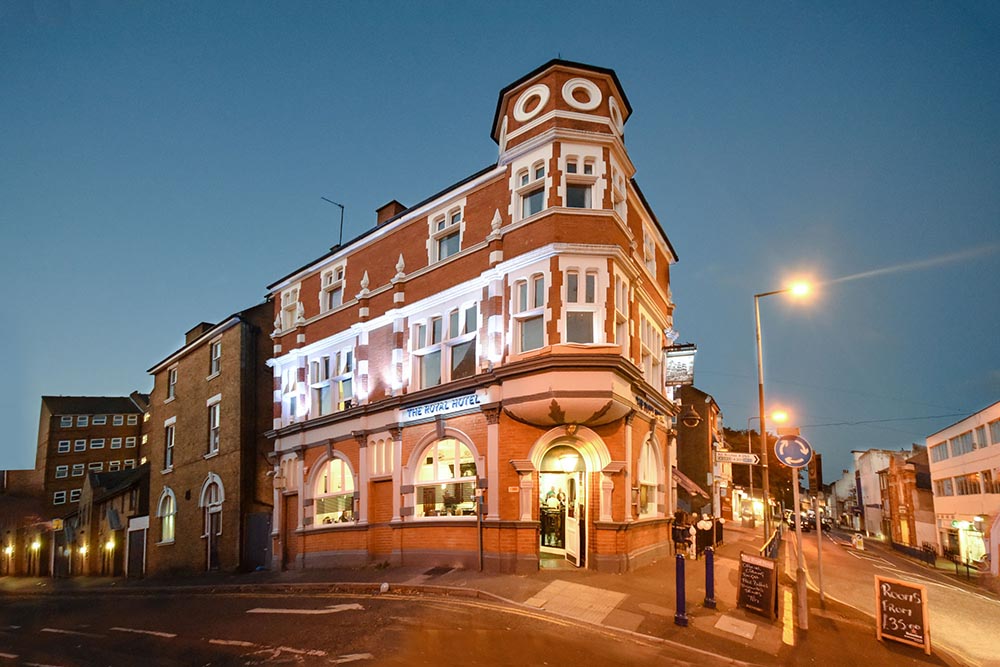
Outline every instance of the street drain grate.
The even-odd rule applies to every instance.
[[[439,576],[447,573],[453,570],[455,568],[442,566],[438,566],[424,572],[425,575],[434,576]]]

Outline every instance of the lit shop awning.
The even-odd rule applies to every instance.
[[[703,490],[699,485],[681,472],[676,467],[672,467],[672,471],[674,478],[685,491],[693,497],[694,496],[701,495],[707,499],[711,496]]]

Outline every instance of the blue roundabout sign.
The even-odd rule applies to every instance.
[[[801,468],[807,466],[810,462],[813,456],[813,449],[806,439],[797,435],[785,435],[779,437],[775,445],[775,454],[779,461],[786,466],[793,468]]]

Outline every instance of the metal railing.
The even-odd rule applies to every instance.
[[[778,555],[778,551],[781,543],[781,528],[779,523],[767,541],[760,550],[760,555],[771,559],[776,559]]]

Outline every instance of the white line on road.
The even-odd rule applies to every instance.
[[[150,630],[136,629],[120,627],[113,627],[109,629],[114,631],[155,636],[163,638],[174,638],[178,635],[174,633],[163,632]]]
[[[260,645],[250,642],[238,640],[232,640],[210,639],[209,642],[211,644],[227,646],[254,647],[260,646]]]
[[[25,667],[65,667],[61,665],[53,665],[42,663],[24,662]]]
[[[330,660],[331,663],[336,664],[344,664],[364,660],[373,659],[373,655],[369,653],[364,653],[362,654],[348,654],[335,659]]]
[[[347,604],[333,605],[323,609],[300,609],[278,608],[256,608],[248,610],[246,613],[272,614],[286,614],[315,615],[330,614],[348,610],[363,610],[362,605],[355,603]]]
[[[11,659],[17,659],[19,656],[15,654],[0,653],[0,658]]]
[[[81,636],[97,638],[102,638],[105,636],[100,634],[68,630],[51,628],[42,628],[41,632]]]

